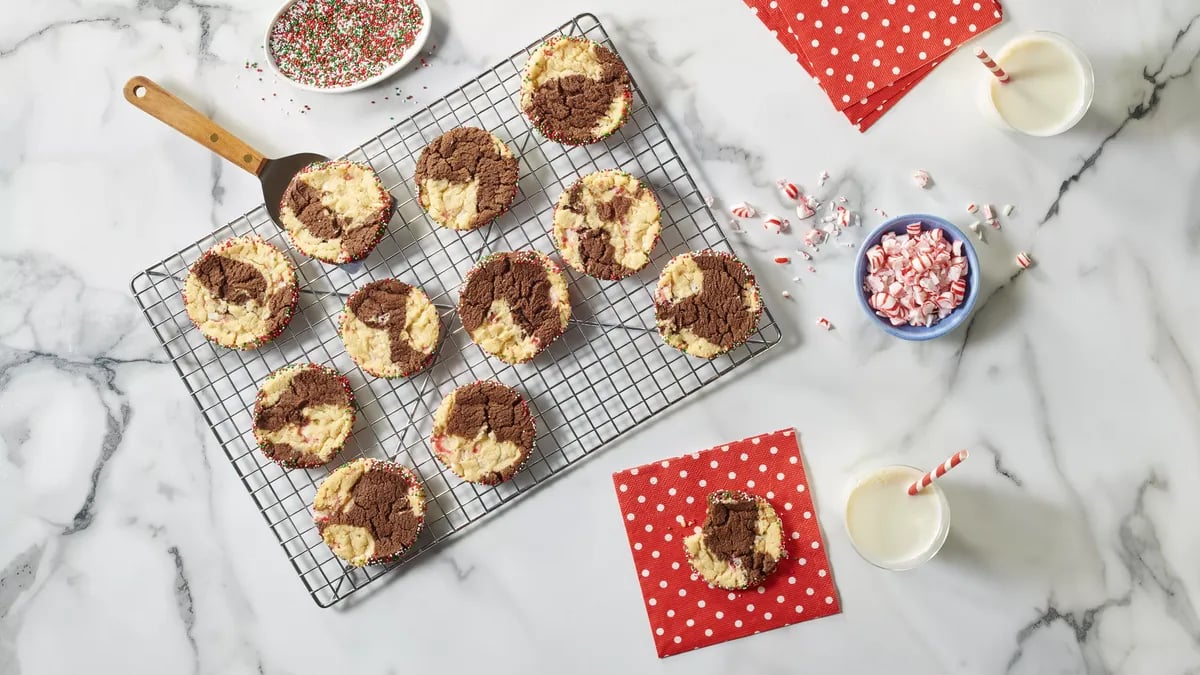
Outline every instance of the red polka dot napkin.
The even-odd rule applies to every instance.
[[[828,95],[831,103],[863,132],[960,45],[1001,22],[1004,14],[998,0],[890,0],[874,2],[854,2],[850,0],[743,0]]]
[[[613,479],[659,658],[840,612],[840,604],[828,563],[795,432],[790,428],[615,473]],[[706,517],[706,495],[721,489],[741,490],[767,498],[782,519],[787,556],[762,586],[738,592],[711,587],[692,572],[684,550],[683,538],[698,530]]]

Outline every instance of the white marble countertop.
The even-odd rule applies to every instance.
[[[16,675],[77,672],[165,673],[442,672],[1184,673],[1200,671],[1200,548],[1191,519],[1200,509],[1200,322],[1195,269],[1200,256],[1200,68],[1200,6],[1193,0],[1154,2],[1009,0],[1007,22],[981,41],[992,48],[1025,29],[1056,29],[1078,42],[1094,61],[1098,80],[1094,109],[1074,131],[1054,139],[1021,138],[986,126],[968,93],[981,68],[966,52],[951,58],[865,136],[854,131],[738,0],[671,3],[619,0],[601,3],[432,2],[439,21],[429,68],[410,69],[378,90],[337,97],[302,94],[249,71],[271,3],[177,0],[51,1],[10,8],[0,26],[0,214],[0,626],[0,672]],[[833,176],[822,194],[846,196],[868,226],[880,221],[875,212],[932,211],[966,223],[966,201],[1016,204],[1001,233],[980,249],[987,283],[971,327],[931,344],[899,343],[866,321],[848,281],[853,251],[834,246],[799,284],[769,262],[773,251],[794,249],[800,239],[747,231],[733,243],[755,265],[786,338],[765,360],[674,408],[346,609],[321,610],[306,595],[128,295],[132,274],[249,209],[258,199],[256,182],[121,100],[120,87],[131,74],[149,74],[273,155],[304,148],[336,154],[412,112],[572,15],[595,9],[705,185],[720,202],[776,203],[773,180],[784,175],[810,187],[823,169]],[[629,466],[792,424],[800,430],[844,613],[664,660],[656,659],[609,476]],[[932,465],[960,446],[975,452],[947,484],[955,525],[942,555],[917,571],[893,575],[861,562],[847,541],[839,516],[846,481],[856,470],[889,460]],[[931,171],[937,186],[922,192],[908,178],[916,167]],[[1038,266],[1016,276],[1013,254],[1031,251]],[[397,86],[415,98],[370,103]],[[823,314],[837,326],[827,333],[813,324]]]

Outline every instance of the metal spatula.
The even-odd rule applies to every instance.
[[[272,219],[280,226],[280,206],[283,193],[296,173],[310,163],[329,160],[325,156],[314,153],[299,153],[275,159],[267,158],[240,139],[146,77],[136,75],[124,85],[124,96],[130,103],[208,148],[222,157],[259,178],[266,207]]]

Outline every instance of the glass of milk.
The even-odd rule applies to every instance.
[[[1000,126],[1033,136],[1053,136],[1069,130],[1083,118],[1092,103],[1094,92],[1094,73],[1089,60],[1077,46],[1058,33],[1038,31],[1019,36],[1008,43],[993,57],[1000,67],[1010,75],[1010,81],[1004,83],[984,69],[987,81],[982,93],[981,105],[989,119]]]
[[[895,465],[881,468],[863,477],[851,488],[846,504],[845,519],[848,535],[857,552],[868,562],[884,569],[898,571],[912,569],[933,558],[942,547],[948,535],[950,524],[949,503],[935,481],[913,497],[907,493],[908,487],[923,476],[925,472],[910,466]]]

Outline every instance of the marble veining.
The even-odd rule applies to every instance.
[[[852,129],[738,0],[667,3],[430,2],[438,19],[425,60],[375,89],[339,97],[298,92],[262,72],[261,35],[274,6],[242,0],[114,0],[100,4],[52,0],[26,4],[0,22],[0,210],[0,511],[0,673],[613,672],[1015,673],[1200,673],[1200,556],[1193,523],[1200,502],[1200,301],[1193,288],[1200,249],[1200,10],[1193,0],[1006,2],[1008,21],[979,42],[992,50],[1023,30],[1056,29],[1082,46],[1097,70],[1096,104],[1077,129],[1056,139],[1023,139],[986,126],[967,91],[987,76],[967,53],[951,57],[865,136]],[[851,245],[826,245],[811,264],[777,266],[771,257],[796,251],[809,220],[778,236],[749,221],[729,237],[755,270],[785,339],[767,358],[693,397],[447,547],[329,611],[313,605],[129,296],[128,281],[138,271],[248,210],[260,199],[256,181],[123,102],[119,86],[134,73],[152,76],[270,156],[306,149],[335,154],[407,116],[563,20],[585,10],[599,15],[726,226],[729,205],[747,200],[764,212],[793,217],[773,183],[785,176],[826,201],[844,196],[862,221],[840,241],[855,245],[886,213],[935,212],[966,225],[966,202],[1013,203],[1018,209],[980,246],[982,296],[967,326],[932,344],[897,343],[871,325],[853,300]],[[798,428],[845,613],[656,662],[609,478],[618,469],[787,425]],[[884,573],[858,559],[839,517],[850,478],[884,461],[930,466],[961,446],[974,454],[946,484],[954,521],[946,548],[929,566],[903,574]],[[917,190],[909,177],[919,167],[933,174],[931,190]],[[1038,264],[1021,272],[1012,260],[1028,250]],[[819,315],[834,322],[829,333],[814,326]]]

